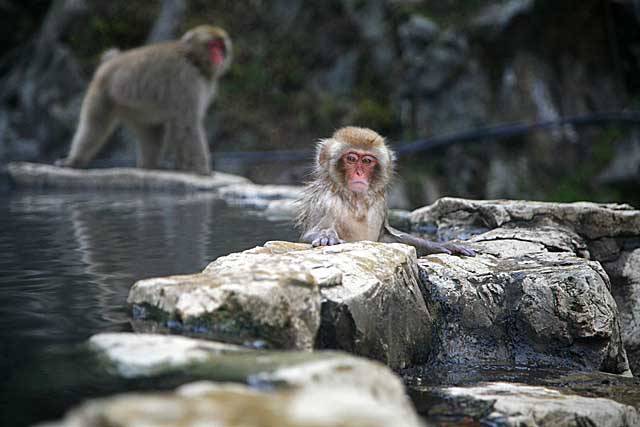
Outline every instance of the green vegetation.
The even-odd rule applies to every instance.
[[[613,158],[613,147],[616,141],[620,140],[625,134],[622,129],[612,126],[607,129],[599,139],[595,141],[591,147],[586,147],[585,158],[577,164],[573,170],[563,171],[562,176],[558,178],[556,185],[548,190],[547,200],[558,202],[586,201],[607,202],[624,201],[624,195],[619,189],[594,185],[594,179]]]

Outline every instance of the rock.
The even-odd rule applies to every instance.
[[[198,274],[140,280],[133,285],[127,301],[134,309],[134,317],[137,321],[136,329],[143,331],[156,327],[156,323],[150,319],[160,320],[162,325],[183,329],[190,333],[223,337],[234,342],[251,342],[264,340],[276,348],[311,350],[320,321],[320,294],[318,288],[319,277],[318,271],[312,271],[292,254],[309,247],[303,244],[278,242],[219,258]]]
[[[408,21],[398,27],[398,34],[405,50],[414,52],[418,51],[436,39],[441,30],[439,26],[433,21],[423,16],[417,15],[412,15]]]
[[[428,363],[497,364],[554,367],[569,369],[597,370],[628,375],[629,365],[623,344],[618,309],[610,291],[610,280],[597,259],[604,254],[617,260],[621,251],[638,241],[627,240],[637,225],[638,213],[627,206],[586,203],[563,204],[509,201],[476,201],[447,198],[410,214],[415,228],[433,227],[440,237],[471,236],[466,244],[480,252],[475,258],[437,254],[416,261],[415,250],[406,245],[363,242],[319,248],[284,242],[267,242],[265,246],[219,258],[199,274],[142,280],[133,285],[128,300],[134,311],[134,328],[139,331],[170,330],[254,346],[285,349],[340,349],[384,362],[395,369]],[[624,308],[633,314],[636,304],[634,299],[630,308]],[[621,271],[634,272],[632,267],[620,267]]]
[[[499,115],[505,120],[528,122],[541,122],[561,119],[563,115],[562,102],[553,96],[553,88],[559,79],[549,63],[537,56],[526,52],[518,52],[513,60],[504,68],[498,98],[498,105],[502,106]],[[567,125],[559,127],[552,128],[549,135],[532,135],[531,138],[538,142],[548,140],[551,135],[551,141],[559,144],[564,140],[577,143],[578,136],[573,126]],[[552,164],[556,160],[548,155],[537,155],[537,161]],[[559,153],[566,150],[566,147],[550,145],[550,151],[554,149],[553,153]]]
[[[533,228],[543,225],[562,226],[572,229],[589,243],[608,237],[618,237],[640,235],[640,212],[628,205],[614,204],[602,204],[587,202],[557,203],[517,200],[470,200],[444,197],[433,204],[416,210],[412,212],[411,220],[414,227],[437,226],[439,236],[451,236],[460,233],[467,235],[474,234],[509,225],[524,228]]]
[[[528,13],[532,11],[535,1],[533,0],[509,0],[504,2],[493,3],[484,8],[477,17],[473,20],[473,24],[478,27],[481,33],[486,33],[495,36],[506,30],[511,25],[515,18]]]
[[[333,286],[321,286],[322,303],[322,323],[318,335],[316,347],[341,349],[381,361],[395,369],[426,362],[432,343],[432,330],[435,320],[425,305],[421,293],[417,274],[415,249],[404,244],[356,243],[324,248],[321,253],[316,250],[317,258],[309,267],[323,266],[328,272],[336,272]],[[306,260],[300,260],[302,265],[307,265]]]
[[[521,239],[488,240],[489,246],[481,244],[484,234],[471,241],[477,242],[471,246],[481,253],[472,259],[445,255],[432,255],[420,260],[420,264],[427,303],[432,313],[437,313],[435,307],[440,307],[441,312],[435,315],[442,327],[437,332],[434,360],[441,363],[522,365],[605,371],[618,374],[627,373],[628,363],[622,342],[617,306],[609,291],[609,280],[599,263],[586,260],[564,252],[548,252],[541,241]]]
[[[420,138],[424,138],[435,135],[443,135],[474,127],[479,123],[487,123],[491,94],[490,81],[477,59],[472,55],[467,35],[459,31],[448,29],[441,30],[430,20],[415,15],[398,28],[402,65],[399,82],[392,97],[401,108],[401,119],[404,130]]]
[[[413,427],[422,425],[406,394],[400,378],[382,364],[336,352],[270,352],[242,351],[224,344],[173,336],[121,334],[98,334],[90,339],[93,348],[128,377],[143,375],[165,375],[181,366],[187,371],[197,368],[205,377],[218,378],[228,372],[238,372],[234,380],[256,385],[258,390],[239,384],[204,382],[189,383],[170,393],[133,393],[89,401],[70,411],[61,422],[46,425],[82,427],[114,425],[125,426],[151,425],[184,426],[209,425],[240,426],[330,426],[357,425],[378,426],[395,425]],[[161,357],[143,357],[150,352],[159,353]]]
[[[295,218],[297,214],[297,208],[296,201],[291,199],[285,199],[281,200],[272,200],[268,201],[264,210],[262,214],[270,220],[291,219]]]
[[[337,57],[334,63],[329,70],[316,76],[312,81],[312,86],[318,94],[323,94],[327,92],[334,96],[348,96],[353,90],[356,84],[358,65],[361,55],[358,50],[351,50]]]
[[[280,208],[280,212],[286,214],[290,213],[291,206],[286,206],[286,203],[293,203],[301,197],[303,186],[275,185],[259,185],[248,182],[244,182],[220,187],[217,194],[227,202],[232,205],[248,207],[262,211],[271,209],[275,215]],[[284,202],[280,205],[272,203],[282,201]],[[264,213],[268,215],[269,211]]]
[[[236,353],[247,350],[246,348],[229,344],[200,340],[185,337],[155,334],[107,333],[91,336],[89,343],[90,348],[112,363],[117,373],[124,377],[133,377],[163,374],[198,363],[205,364],[221,354]]]
[[[140,169],[136,168],[80,169],[67,168],[44,164],[16,162],[9,164],[7,168],[11,178],[17,186],[41,188],[82,189],[142,190],[149,191],[210,191],[234,184],[250,184],[250,181],[243,177],[217,172],[210,176],[205,176],[173,171]]]
[[[616,300],[620,312],[619,319],[622,339],[629,352],[629,360],[633,368],[638,370],[640,354],[636,340],[637,332],[636,318],[640,309],[637,302],[634,269],[627,264],[631,251],[640,246],[640,212],[627,205],[586,203],[554,203],[500,200],[490,201],[474,201],[444,197],[434,204],[412,212],[411,219],[413,228],[436,228],[439,238],[446,240],[456,237],[468,238],[476,234],[472,241],[482,243],[482,251],[506,260],[516,257],[531,258],[531,252],[547,251],[560,258],[573,255],[602,262],[606,274],[600,274]],[[603,286],[601,281],[584,277],[580,279]],[[571,273],[572,281],[565,283],[576,286],[575,279],[581,276]],[[620,352],[617,363],[621,368],[623,364]],[[588,263],[593,269],[596,264],[575,260],[570,263],[579,262]],[[533,265],[538,262],[537,255],[533,254]],[[613,333],[611,340],[617,339],[618,333]],[[606,273],[612,277],[610,286]],[[552,260],[546,259],[545,264]]]
[[[603,266],[609,275],[613,284],[612,291],[613,295],[617,301],[620,312],[620,318],[623,341],[628,354],[632,372],[636,375],[640,375],[640,304],[637,302],[640,301],[640,248],[622,252],[620,256],[615,261],[603,263]]]
[[[479,63],[474,59],[469,60],[466,55],[467,41],[447,42],[438,48],[437,43],[426,51],[418,54],[413,65],[414,59],[408,58],[404,60],[408,63],[402,82],[393,96],[403,108],[402,118],[404,126],[420,138],[445,135],[476,128],[479,123],[489,122],[488,107],[491,101],[490,80],[482,70]]]
[[[383,76],[388,75],[393,66],[395,59],[395,50],[390,36],[387,29],[386,0],[372,0],[365,2],[360,2],[356,0],[340,0],[346,12],[357,28],[360,36],[368,47],[368,54],[372,59],[372,64],[374,71],[378,74]]]
[[[173,393],[139,394],[131,393],[104,399],[92,400],[69,412],[61,422],[43,424],[39,427],[104,427],[108,426],[133,427],[144,425],[153,426],[173,426],[194,427],[206,425],[218,425],[228,427],[337,427],[349,425],[416,427],[422,426],[416,415],[410,418],[396,408],[382,405],[371,395],[362,395],[351,389],[306,388],[296,392],[285,391],[269,393],[253,390],[245,386],[233,384],[218,384],[210,382],[187,384]]]
[[[264,340],[274,348],[310,349],[314,345],[319,348],[343,349],[381,361],[395,368],[425,361],[431,344],[432,318],[425,306],[418,284],[415,250],[407,245],[366,242],[311,249],[309,245],[283,242],[267,242],[265,246],[219,258],[199,274],[142,280],[132,286],[128,300],[133,307],[138,331],[178,325],[190,334],[199,333],[236,342]]]
[[[630,427],[640,425],[640,414],[636,408],[616,402],[610,399],[587,397],[562,392],[553,389],[537,386],[532,386],[499,382],[481,384],[475,387],[451,387],[443,389],[443,393],[454,400],[463,399],[479,400],[492,403],[490,407],[491,412],[486,414],[484,418],[485,423],[492,425],[527,427],[584,426],[613,427]]]

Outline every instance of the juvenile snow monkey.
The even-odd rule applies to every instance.
[[[458,244],[432,242],[397,230],[389,226],[386,194],[393,172],[395,156],[385,143],[384,138],[372,130],[358,127],[345,127],[336,131],[332,137],[318,142],[316,162],[313,181],[307,186],[300,202],[297,223],[302,232],[301,240],[316,246],[324,246],[366,240],[372,241],[405,243],[414,246],[419,254],[442,253],[471,256],[475,255],[474,251]]]

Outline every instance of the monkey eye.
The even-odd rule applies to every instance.
[[[368,165],[374,164],[376,163],[376,159],[374,157],[370,156],[363,156],[362,160],[363,164]]]
[[[347,154],[345,157],[346,161],[349,163],[356,163],[358,160],[358,156],[354,154]]]

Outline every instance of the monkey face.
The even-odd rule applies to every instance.
[[[182,42],[186,44],[191,60],[198,63],[198,67],[203,68],[206,75],[218,77],[225,73],[230,66],[232,53],[232,45],[231,40],[226,32],[222,28],[203,25],[195,28],[187,32],[182,38]]]
[[[211,60],[213,61],[215,65],[219,67],[223,65],[224,62],[227,55],[227,50],[224,38],[217,38],[210,41],[207,46]]]
[[[357,193],[361,193],[368,190],[373,179],[378,161],[376,157],[366,151],[352,150],[344,154],[341,159],[347,185],[350,190]]]

